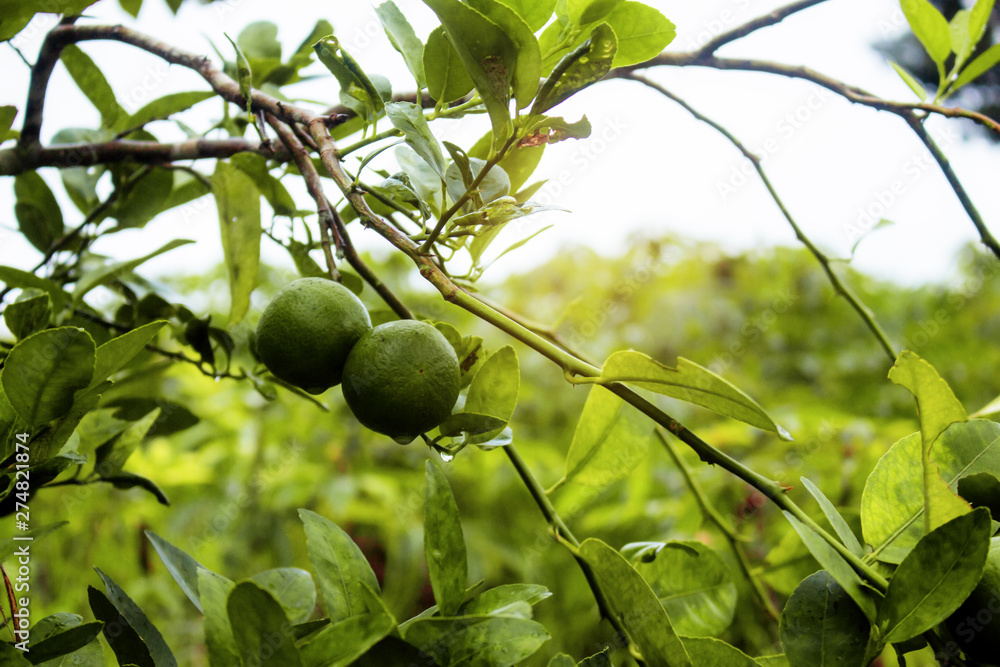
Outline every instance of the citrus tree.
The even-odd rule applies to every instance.
[[[204,658],[210,665],[513,665],[532,660],[551,636],[532,608],[561,590],[537,583],[472,582],[462,514],[441,464],[461,458],[506,458],[555,542],[574,560],[611,635],[586,655],[553,654],[548,665],[862,665],[919,651],[942,664],[989,665],[998,659],[1000,555],[993,537],[1000,461],[995,403],[970,416],[937,370],[912,351],[899,349],[835,264],[803,232],[756,155],[731,132],[646,75],[654,67],[695,67],[759,72],[811,81],[850,101],[896,115],[927,147],[995,261],[1000,248],[925,122],[932,115],[970,119],[997,133],[995,119],[946,104],[949,97],[1000,62],[999,48],[979,49],[994,2],[981,0],[947,20],[926,0],[904,0],[900,8],[940,74],[934,93],[897,65],[917,101],[894,102],[797,65],[717,56],[718,49],[821,2],[800,1],[723,32],[691,51],[667,50],[676,28],[660,10],[633,0],[424,0],[441,24],[422,39],[391,0],[374,10],[412,77],[391,82],[364,68],[324,19],[289,55],[269,22],[254,23],[219,48],[216,61],[121,26],[96,25],[82,15],[90,1],[52,5],[14,1],[0,20],[0,39],[11,40],[42,10],[64,14],[41,44],[23,107],[0,108],[0,175],[12,177],[18,229],[44,257],[32,270],[0,266],[4,324],[0,401],[3,507],[10,526],[3,548],[11,640],[0,643],[4,664],[105,664],[105,645],[120,665],[178,665],[158,626],[98,564],[86,615],[68,612],[32,619],[30,554],[34,540],[60,527],[30,513],[37,497],[101,483],[146,490],[161,503],[169,502],[155,479],[126,469],[143,441],[192,426],[158,383],[164,401],[138,401],[128,390],[176,363],[233,386],[248,386],[268,401],[308,401],[318,412],[326,405],[316,398],[340,384],[347,407],[364,427],[430,453],[423,469],[423,553],[432,600],[413,616],[400,617],[350,528],[305,507],[299,513],[312,571],[282,567],[233,581],[174,545],[190,539],[147,532],[146,538],[203,620]],[[641,351],[623,350],[592,360],[574,342],[481,295],[475,285],[491,261],[536,239],[522,238],[498,248],[512,222],[549,208],[533,199],[544,183],[532,178],[543,154],[591,134],[588,119],[558,116],[560,102],[613,77],[641,83],[719,132],[750,162],[790,226],[884,355],[881,371],[915,398],[919,430],[898,440],[867,474],[859,507],[839,508],[811,479],[773,480],[668,415],[668,400],[685,402],[757,429],[775,446],[792,438],[755,399],[723,377],[729,364],[657,359]],[[108,259],[93,251],[95,241],[207,196],[216,202],[228,285],[228,320],[202,316],[139,274],[141,264],[188,243],[179,238],[142,257]],[[650,447],[662,448],[676,465],[704,521],[724,537],[724,549],[654,534],[622,546],[572,530],[567,517],[624,479],[648,475],[640,464]],[[514,411],[535,380],[521,377],[522,360],[531,373],[554,374],[588,391],[557,481],[546,490],[518,450]],[[784,549],[809,561],[786,595],[778,597],[735,524],[719,512],[698,481],[689,453],[781,511]],[[162,96],[129,114],[86,48],[94,40],[142,50],[202,77],[202,89]],[[102,117],[98,128],[63,128],[41,143],[50,77],[63,66]],[[288,252],[301,277],[282,287],[261,314],[250,313],[252,292],[266,284],[260,244],[273,242]],[[290,89],[316,61],[335,80],[340,96],[332,108],[295,99]],[[777,645],[743,636],[723,641],[738,604],[755,612]],[[481,115],[484,135],[466,146],[439,139],[440,121]],[[373,230],[395,254],[379,264],[359,254],[351,239],[361,228]],[[408,299],[397,285],[417,275],[441,294],[436,301]],[[219,115],[204,128],[191,128],[180,116],[198,104],[215,104]],[[489,350],[468,322],[484,322],[511,340]],[[190,138],[170,144],[153,133],[172,123]],[[792,482],[813,497],[808,508],[791,498]],[[76,210],[61,208],[52,187],[61,188]],[[142,2],[121,5],[136,14]]]

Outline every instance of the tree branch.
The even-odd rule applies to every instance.
[[[801,0],[747,22],[729,31],[720,34],[706,43],[694,53],[699,57],[709,56],[724,45],[742,38],[756,31],[779,23],[791,15],[825,1],[826,0]]]
[[[267,122],[276,132],[281,140],[290,151],[304,181],[309,194],[316,204],[321,234],[323,249],[329,275],[332,280],[342,282],[331,249],[330,235],[333,219],[332,208],[323,191],[320,177],[313,164],[306,150],[289,126],[271,115],[267,115]],[[333,231],[338,243],[338,247],[342,245],[338,233]]]
[[[285,161],[290,159],[290,155],[283,152],[275,152],[273,148],[257,141],[240,138],[222,139],[196,139],[175,143],[163,143],[151,141],[118,140],[96,143],[77,143],[43,147],[36,144],[23,149],[17,148],[0,150],[0,176],[10,176],[46,167],[67,168],[119,162],[158,164],[182,160],[193,160],[207,158],[226,158],[241,152],[255,152],[268,158]]]
[[[916,125],[922,125],[922,118],[915,114],[914,107],[936,113],[938,108],[933,105],[914,105],[885,101],[863,90],[804,67],[799,67],[766,61],[747,59],[725,59],[714,56],[700,57],[693,53],[665,53],[643,64],[614,70],[607,76],[614,78],[633,78],[637,71],[656,66],[699,66],[722,70],[756,71],[811,81],[830,90],[852,102],[876,109],[890,112],[900,117],[915,131],[931,152],[979,233],[982,243],[987,246],[996,257],[1000,259],[1000,248],[968,196],[943,153],[923,130],[916,130]],[[976,120],[979,114],[962,114],[962,116]]]

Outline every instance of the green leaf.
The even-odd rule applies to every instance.
[[[933,61],[942,65],[951,53],[951,42],[950,29],[947,21],[938,9],[927,0],[899,0],[902,10],[914,34],[918,38]]]
[[[326,626],[307,640],[301,649],[304,665],[328,665],[332,667],[344,667],[355,664],[355,661],[390,634],[396,626],[395,620],[385,607],[379,603],[374,592],[366,588],[370,597],[375,598],[370,605],[375,611],[346,619]]]
[[[782,611],[779,624],[780,639],[789,665],[823,665],[829,667],[857,667],[863,664],[871,626],[866,617],[841,587],[827,571],[819,571],[804,579],[789,599]]]
[[[239,92],[245,101],[245,110],[250,121],[260,133],[260,129],[257,125],[257,119],[253,113],[251,100],[252,96],[253,72],[250,64],[246,56],[238,44],[227,35],[225,35],[227,39],[233,47],[236,57],[236,69]]]
[[[814,531],[788,512],[783,513],[810,552],[824,569],[851,598],[868,619],[874,622],[877,612],[877,594],[865,584],[850,564],[829,544]]]
[[[122,123],[126,121],[129,115],[118,102],[113,90],[101,70],[87,54],[74,44],[68,44],[62,51],[60,55],[61,61],[80,90],[100,113],[102,120],[101,125],[102,129],[123,129]]]
[[[384,107],[383,99],[373,83],[353,58],[341,45],[339,41],[333,34],[319,40],[313,47],[323,65],[337,78],[342,93],[358,101],[365,110],[363,116],[366,123],[373,122]]]
[[[547,664],[547,667],[576,667],[577,665],[576,661],[570,656],[564,653],[560,653],[552,657]]]
[[[611,70],[617,49],[617,39],[611,27],[603,23],[594,28],[590,38],[578,48],[562,58],[542,85],[531,109],[531,115],[540,115],[568,98],[577,92],[603,78]]]
[[[316,604],[316,591],[310,572],[297,568],[286,567],[273,569],[256,574],[248,580],[256,584],[261,588],[271,594],[280,605],[292,623],[300,623],[306,621],[311,616]]]
[[[557,486],[568,483],[590,487],[603,488],[625,477],[642,462],[648,452],[652,431],[652,427],[648,419],[637,410],[603,387],[592,387],[577,425],[567,457],[565,477]]]
[[[155,336],[163,326],[167,324],[167,320],[158,320],[139,327],[114,338],[96,348],[95,366],[93,378],[89,387],[93,388],[117,372],[142,351],[145,347]]]
[[[414,620],[405,628],[404,639],[433,657],[437,665],[457,667],[461,665],[475,665],[479,667],[507,667],[518,664],[533,654],[550,637],[544,627],[535,621],[520,618],[502,617],[463,617],[459,618],[422,618]]]
[[[11,351],[6,360],[0,376],[6,396],[17,414],[29,428],[36,428],[68,413],[72,407],[75,392],[89,385],[94,371],[95,346],[92,338],[82,328],[62,327],[42,331],[19,342]]]
[[[536,32],[546,25],[552,15],[556,5],[556,0],[498,0],[503,4],[509,7],[517,13],[528,25],[532,32]]]
[[[525,618],[531,618],[531,607],[552,595],[544,586],[529,584],[508,584],[495,587],[482,592],[463,604],[459,610],[459,616],[509,616]],[[527,613],[522,613],[526,607]]]
[[[418,90],[427,87],[423,59],[424,47],[404,15],[392,1],[389,0],[375,7],[376,14],[393,48],[402,55],[408,69],[414,76]]]
[[[5,667],[29,667],[33,664],[27,660],[24,652],[5,642],[0,642],[0,660]],[[0,28],[6,29],[9,25],[6,19],[0,24]]]
[[[736,607],[737,591],[727,564],[717,553],[705,544],[695,541],[672,541],[659,544],[650,556],[630,558],[633,567],[649,585],[665,609],[677,634],[687,637],[715,636],[721,634],[732,622]]]
[[[915,93],[920,101],[926,100],[928,96],[927,92],[920,82],[909,72],[904,68],[895,62],[890,60],[889,63],[908,87]]]
[[[257,21],[249,24],[241,30],[236,42],[243,53],[247,58],[255,60],[267,60],[272,59],[280,61],[282,53],[281,43],[277,40],[278,28],[274,23],[267,21]]]
[[[762,667],[790,667],[787,656],[783,654],[777,654],[775,655],[759,656],[755,658],[756,662]]]
[[[500,419],[504,423],[494,430],[478,435],[469,437],[466,441],[472,444],[486,442],[498,436],[512,416],[517,402],[520,380],[519,364],[516,353],[511,346],[506,346],[489,356],[473,379],[462,412],[489,415]]]
[[[393,102],[385,105],[385,110],[387,115],[394,127],[402,132],[408,145],[422,158],[443,178],[446,166],[439,142],[432,132],[420,107],[415,104],[406,102]]]
[[[889,373],[889,380],[907,389],[917,401],[921,427],[921,434],[924,445],[927,449],[946,428],[956,422],[961,422],[967,419],[966,412],[950,388],[931,365],[909,350],[901,353]]]
[[[4,105],[0,107],[0,145],[9,138],[13,138],[17,132],[11,132],[11,128],[14,120],[17,114],[17,108],[11,105]]]
[[[169,499],[156,483],[149,479],[140,475],[130,472],[120,471],[110,476],[102,476],[102,481],[109,482],[117,489],[126,490],[134,488],[140,488],[148,492],[154,496],[160,504],[166,506],[170,505]]]
[[[36,541],[62,527],[68,524],[68,521],[60,521],[33,528],[26,531],[18,531],[18,537],[30,537]],[[19,546],[23,546],[22,540],[16,540],[12,537],[0,539],[0,562],[5,561],[15,553]]]
[[[971,12],[968,10],[960,9],[954,15],[949,23],[951,38],[951,47],[955,54],[955,59],[951,69],[956,72],[966,61],[971,53],[973,46],[969,35]]]
[[[361,657],[353,663],[353,667],[384,667],[388,665],[424,665],[431,667],[435,665],[432,658],[412,645],[395,636],[389,635],[381,640]]]
[[[507,422],[497,417],[484,414],[463,411],[450,415],[439,427],[441,435],[448,437],[457,437],[463,433],[470,438],[481,438],[485,434],[497,434],[482,441],[486,442],[491,440],[503,430]]]
[[[448,38],[443,26],[438,26],[429,35],[423,51],[423,65],[427,81],[428,92],[432,98],[443,104],[450,103],[463,97],[474,89],[474,82],[466,71],[460,57]]]
[[[69,300],[68,295],[64,292],[59,284],[51,280],[36,275],[30,272],[17,269],[12,267],[0,266],[0,281],[10,288],[35,288],[47,292],[52,300],[54,309],[57,313],[63,309]]]
[[[124,464],[145,438],[148,432],[160,416],[160,409],[156,408],[143,418],[129,426],[116,440],[103,445],[97,450],[95,470],[104,478],[112,478],[122,471]]]
[[[977,0],[970,13],[969,26],[969,37],[971,45],[975,47],[979,42],[982,37],[988,22],[996,0]]]
[[[783,440],[791,440],[790,434],[772,420],[758,403],[727,381],[705,368],[680,356],[676,368],[664,366],[642,353],[627,350],[613,353],[605,363],[600,377],[596,381],[606,385],[615,382],[626,382],[657,393],[705,407],[721,415],[733,418],[761,429],[778,434]]]
[[[566,0],[565,7],[566,13],[571,23],[577,26],[582,26],[595,22],[604,18],[614,11],[624,0]]]
[[[939,435],[953,423],[967,421],[967,415],[950,388],[931,365],[910,351],[904,351],[898,357],[888,376],[891,381],[907,389],[916,398],[921,429],[921,462],[923,473],[922,484],[924,496],[924,508],[925,532],[929,531],[956,517],[968,512],[969,506],[948,485],[942,478],[939,470],[930,457],[932,447]]]
[[[510,38],[516,50],[516,58],[512,81],[513,95],[517,102],[517,110],[525,108],[531,102],[538,90],[541,73],[541,54],[537,40],[528,24],[513,10],[498,0],[467,0],[468,4],[498,26]]]
[[[733,646],[719,639],[706,637],[689,638],[685,636],[683,643],[693,663],[701,667],[760,667],[758,662]]]
[[[143,0],[118,0],[120,7],[134,18],[137,18],[142,5]]]
[[[125,623],[132,628],[147,648],[153,664],[157,667],[176,667],[176,661],[174,657],[157,628],[151,623],[144,613],[120,587],[107,575],[98,568],[94,568],[104,583],[107,593],[107,600],[112,604],[119,614],[119,619],[110,619],[95,615],[101,620],[105,622],[105,636],[111,644],[108,627],[117,620]],[[127,664],[130,660],[121,660],[121,655],[116,652],[122,664]]]
[[[199,571],[204,567],[185,552],[171,544],[161,537],[150,530],[145,530],[144,534],[156,550],[167,570],[184,593],[200,612],[204,613],[198,590]]]
[[[483,201],[487,203],[507,195],[510,190],[510,183],[509,178],[502,168],[495,164],[490,170],[477,187],[476,191]],[[463,196],[467,188],[467,182],[460,168],[460,162],[456,161],[449,165],[445,173],[445,181],[449,195],[455,202]],[[486,165],[486,161],[475,158],[468,158],[470,173],[469,181],[476,177]],[[445,142],[446,147],[452,146],[449,142]]]
[[[490,116],[494,137],[494,151],[511,135],[512,129],[509,109],[510,87],[513,80],[518,56],[515,44],[499,25],[472,7],[457,0],[423,0],[439,18],[466,71],[474,83]]]
[[[6,306],[3,311],[3,317],[6,325],[16,339],[21,340],[43,329],[48,325],[52,312],[51,297],[46,293],[33,288],[22,292],[15,302]]]
[[[430,461],[425,464],[426,474],[426,494],[424,534],[424,549],[429,575],[435,599],[444,616],[454,615],[464,599],[468,577],[467,554],[458,507],[444,473]]]
[[[237,167],[220,161],[212,178],[212,191],[217,203],[224,254],[228,271],[231,298],[230,325],[240,323],[249,310],[251,293],[257,287],[260,257],[261,219],[259,191],[253,180]]]
[[[14,176],[14,191],[16,199],[15,212],[20,231],[31,244],[42,252],[46,252],[59,237],[63,236],[64,224],[61,209],[53,193],[42,177],[35,170]]]
[[[206,569],[197,569],[197,589],[204,617],[205,644],[210,665],[238,665],[242,664],[230,621],[227,606],[228,596],[235,587],[234,583],[228,579]]]
[[[91,622],[91,623],[76,625],[61,632],[52,635],[40,641],[32,641],[30,652],[31,664],[37,664],[71,654],[93,642],[101,632],[103,626],[103,622]],[[36,635],[34,627],[31,634]]]
[[[878,625],[883,631],[884,641],[892,643],[901,642],[917,636],[932,628],[956,611],[973,590],[981,578],[989,550],[992,530],[989,511],[984,507],[949,521],[924,536],[900,564],[890,579],[885,598],[879,609]]]
[[[168,208],[174,186],[174,172],[170,170],[154,168],[126,189],[110,209],[109,216],[119,221],[114,231],[125,229],[141,228]]]
[[[215,97],[215,93],[211,91],[194,91],[186,92],[172,93],[153,100],[142,107],[130,116],[125,124],[126,128],[133,128],[143,126],[155,120],[164,119],[186,110],[203,101]]]
[[[273,667],[301,667],[303,663],[291,632],[291,625],[282,608],[272,595],[254,583],[247,581],[236,585],[229,594],[226,605],[234,639],[245,664]]]
[[[952,87],[953,91],[958,89],[971,82],[992,68],[1000,62],[1000,44],[995,44],[976,58],[964,69],[955,82]]]
[[[130,272],[147,261],[171,250],[194,242],[193,240],[181,239],[175,239],[155,251],[136,259],[107,264],[84,274],[77,282],[74,288],[73,297],[74,303],[79,304],[85,295],[98,286],[111,281],[125,273]]]
[[[860,557],[865,556],[865,551],[852,530],[833,504],[819,488],[806,477],[799,477],[802,484],[816,500],[824,514],[843,544],[854,554]]]
[[[633,65],[645,62],[657,56],[676,37],[676,26],[655,8],[633,0],[626,0],[620,4],[607,16],[606,21],[613,30],[617,39],[617,47],[612,64],[614,68]]]
[[[294,200],[279,179],[271,175],[266,159],[262,156],[250,153],[241,153],[230,157],[230,164],[237,167],[252,179],[273,210],[275,215],[292,217],[304,213],[297,210]]]
[[[510,183],[510,192],[516,192],[521,189],[534,172],[541,160],[544,150],[544,145],[535,145],[522,139],[504,155],[498,164],[508,176]],[[487,159],[492,141],[492,132],[486,132],[468,152],[469,158]]]
[[[667,613],[654,592],[638,572],[616,551],[600,540],[589,538],[581,544],[579,552],[590,568],[605,598],[610,612],[616,616],[642,653],[645,663],[650,667],[692,667],[693,663],[675,630]]]
[[[578,667],[613,667],[610,658],[610,648],[606,648],[599,653],[588,657],[582,660],[578,663]]]
[[[313,567],[314,576],[322,598],[323,609],[334,623],[338,621],[369,612],[367,596],[363,589],[364,584],[373,591],[379,591],[376,577],[364,555],[348,534],[331,521],[309,510],[300,509],[299,514],[305,529],[309,559]]]

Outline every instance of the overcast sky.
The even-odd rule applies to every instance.
[[[763,74],[659,68],[651,76],[730,129],[763,157],[774,183],[807,233],[833,256],[848,256],[857,231],[884,216],[895,223],[861,242],[854,266],[908,284],[948,278],[954,269],[956,249],[978,237],[967,216],[919,141],[897,117],[855,106],[811,84]],[[718,242],[730,250],[795,242],[790,228],[738,152],[722,137],[658,94],[633,82],[614,81],[595,85],[554,110],[573,121],[585,113],[595,128],[591,139],[549,146],[536,177],[552,179],[536,198],[570,212],[543,212],[508,231],[510,241],[548,223],[556,226],[490,269],[495,278],[539,262],[571,242],[586,242],[606,253],[622,250],[630,233],[673,234]],[[224,32],[234,37],[253,20],[274,21],[287,51],[294,49],[320,17],[330,20],[345,46],[367,71],[384,74],[405,89],[409,74],[383,34],[370,3],[224,0],[208,5],[188,1],[174,18],[161,0],[147,0],[138,21],[124,15],[114,2],[102,0],[89,11],[100,22],[122,22],[187,50],[213,55],[211,42],[227,54]],[[870,43],[907,31],[896,1],[888,0],[832,0],[722,49],[719,55],[761,58],[808,66],[890,99],[912,100],[912,95]],[[136,257],[178,236],[197,240],[148,264],[149,271],[195,270],[222,258],[215,207],[208,200],[163,214],[142,231],[127,231],[100,241],[95,250],[120,258]],[[127,110],[133,111],[149,100],[171,92],[206,89],[199,77],[121,44],[89,42],[83,47],[103,69]],[[1000,235],[1000,189],[996,188],[998,149],[957,123],[934,118],[928,122],[988,224]],[[723,31],[785,3],[744,0],[690,2],[651,0],[679,29],[671,50],[688,50]],[[50,86],[42,140],[64,127],[95,127],[99,117],[59,66]],[[0,179],[0,264],[30,269],[40,256],[9,229],[14,229],[12,179]],[[29,71],[9,46],[0,45],[0,103],[23,107]],[[487,129],[485,116],[434,126],[452,141],[471,143]],[[418,0],[396,1],[422,38],[435,26],[435,16]],[[336,80],[327,75],[289,91],[304,98],[336,101]],[[52,16],[39,17],[16,41],[28,59],[33,59]],[[218,114],[219,106],[209,101],[192,111],[191,125]],[[363,247],[385,246],[372,232],[357,230],[353,235]],[[167,123],[151,127],[163,141],[180,137]],[[265,262],[288,262],[283,253],[265,244]],[[44,171],[51,186],[62,196],[54,170]],[[81,216],[67,204],[67,224],[76,224]],[[303,207],[309,202],[300,191],[293,191]]]

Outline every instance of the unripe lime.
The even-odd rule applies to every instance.
[[[256,347],[259,358],[275,376],[310,393],[317,394],[340,383],[343,369],[348,354],[355,343],[372,328],[369,315],[361,301],[343,285],[326,279],[313,277],[295,280],[280,290],[263,312],[256,331]]]
[[[951,635],[967,657],[989,665],[1000,664],[1000,537],[994,537],[991,541],[990,549],[983,575],[976,587],[955,613],[948,618],[945,623]]]
[[[349,354],[344,368],[342,390],[347,404],[357,419],[369,429],[387,435],[404,444],[413,440],[416,436],[437,426],[449,416],[459,394],[460,386],[460,369],[454,349],[443,335],[431,325],[416,320],[401,320],[379,325],[360,339]]]

